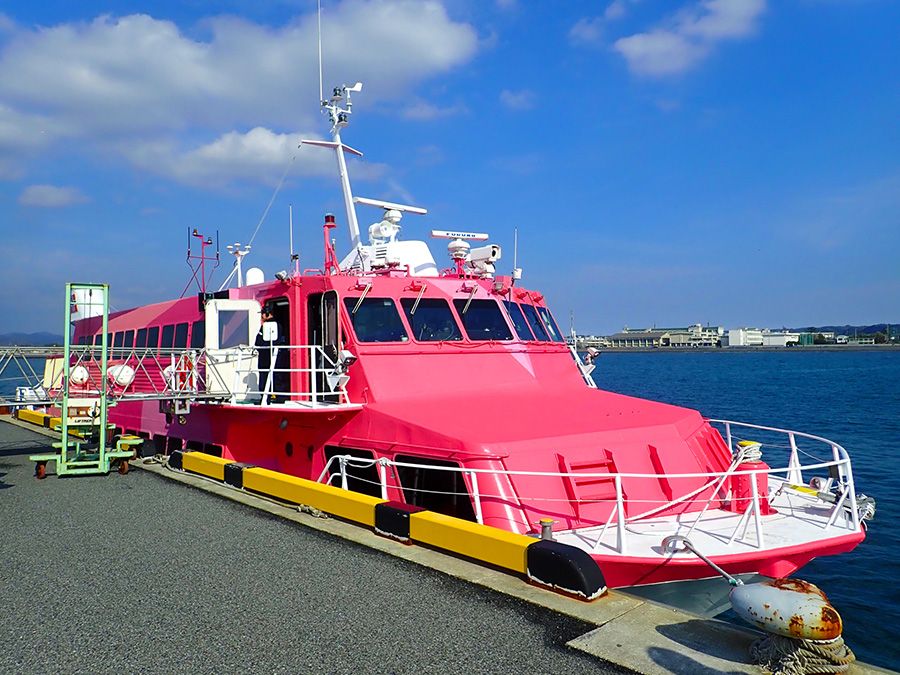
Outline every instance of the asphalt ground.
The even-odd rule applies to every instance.
[[[27,454],[45,451],[51,439],[0,421],[0,590],[0,673],[190,672],[343,673],[626,673],[564,645],[595,627],[440,573],[142,471],[120,475],[35,479]]]

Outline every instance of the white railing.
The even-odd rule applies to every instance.
[[[270,366],[266,369],[251,366],[234,368],[234,383],[243,377],[245,382],[251,381],[254,374],[265,380],[265,386],[244,388],[235,384],[231,388],[234,393],[232,401],[239,399],[238,391],[244,396],[259,397],[263,406],[271,405],[275,402],[294,401],[305,402],[312,407],[323,406],[336,402],[329,400],[337,396],[337,404],[351,404],[346,388],[349,378],[344,365],[329,356],[321,345],[278,345],[271,348]],[[284,351],[290,352],[293,350],[305,355],[306,367],[276,367],[278,356]],[[292,373],[301,373],[300,382],[309,385],[299,390],[290,389],[290,382]],[[269,348],[240,347],[247,354],[257,355],[260,350]],[[276,386],[276,380],[287,381],[288,387]]]
[[[849,456],[843,447],[825,438],[801,432],[724,420],[708,420],[712,424],[724,425],[729,449],[734,441],[734,427],[787,436],[790,455],[787,466],[762,469],[739,469],[743,456],[740,450],[732,453],[734,459],[726,471],[658,474],[638,473],[583,473],[482,469],[399,462],[383,458],[369,460],[349,455],[331,456],[317,481],[329,483],[339,475],[343,489],[347,489],[348,467],[368,468],[377,465],[382,499],[389,499],[390,491],[436,493],[400,485],[398,476],[395,485],[388,485],[387,472],[390,467],[461,473],[469,482],[470,492],[437,492],[443,495],[456,495],[471,499],[477,522],[484,524],[483,501],[488,500],[510,503],[519,508],[536,507],[553,502],[571,504],[578,501],[565,497],[549,497],[541,495],[510,497],[512,493],[492,495],[481,490],[479,478],[521,476],[566,479],[600,478],[612,480],[616,496],[611,499],[585,499],[582,503],[612,502],[612,508],[606,521],[576,530],[601,528],[593,548],[599,547],[602,537],[614,523],[617,534],[616,551],[627,554],[627,530],[634,524],[683,505],[684,509],[670,521],[675,534],[687,525],[690,533],[709,517],[713,502],[748,502],[745,509],[729,512],[741,515],[727,542],[729,546],[740,540],[745,543],[746,532],[752,520],[755,534],[754,547],[764,549],[766,516],[762,515],[761,499],[771,500],[788,489],[795,493],[823,513],[821,529],[830,532],[835,529],[859,531],[860,518]],[[650,500],[626,498],[625,484],[641,480],[661,479],[706,479],[701,486],[671,499]],[[799,460],[798,438],[825,444],[831,449],[832,459],[803,464]],[[726,489],[728,478],[749,475],[752,496],[738,500]],[[830,474],[827,479],[820,478],[819,489],[812,491],[804,486],[803,474],[823,470]],[[764,474],[773,480],[768,484],[778,486],[765,497],[759,494],[760,477]],[[641,513],[626,516],[626,505],[654,505]],[[694,516],[688,524],[682,521],[683,516]],[[763,444],[763,448],[774,449],[777,445]],[[655,529],[660,537],[668,533]],[[357,475],[354,480],[367,481]]]
[[[273,347],[270,367],[261,373],[257,362],[260,348],[246,345],[224,350],[184,349],[108,348],[107,377],[104,382],[101,374],[100,347],[89,345],[71,345],[68,369],[63,366],[63,347],[39,348],[0,348],[0,385],[17,394],[0,395],[0,403],[11,405],[59,406],[65,391],[64,373],[69,373],[68,395],[85,399],[99,396],[104,387],[111,402],[142,399],[175,400],[192,400],[198,402],[258,402],[265,406],[275,401],[300,403],[307,407],[323,407],[335,404],[352,404],[345,388],[349,380],[344,363],[334,362],[320,345],[281,345]],[[306,367],[276,368],[278,351],[298,350],[305,358]],[[300,383],[298,389],[290,388],[292,379]],[[123,375],[122,365],[131,370]],[[264,378],[266,387],[257,386]]]

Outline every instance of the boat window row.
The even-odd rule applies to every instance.
[[[421,342],[446,341],[462,341],[465,335],[471,341],[510,341],[517,339],[524,341],[564,342],[563,336],[547,308],[505,300],[502,305],[490,299],[459,298],[452,300],[453,311],[446,300],[431,298],[401,298],[400,303],[405,324],[393,298],[344,297],[345,306],[357,338],[362,343],[405,342],[411,339]]]
[[[116,350],[128,350],[155,351],[168,349],[191,348],[199,349],[205,347],[205,323],[203,319],[192,323],[186,322],[161,326],[151,326],[134,330],[125,330],[107,334],[107,345]],[[77,345],[93,345],[97,347],[101,346],[102,340],[102,332],[91,336],[82,336],[77,339]]]

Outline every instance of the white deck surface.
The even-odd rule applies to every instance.
[[[691,527],[697,519],[699,512],[663,517],[653,517],[626,524],[625,554],[618,552],[618,532],[614,518],[598,542],[603,527],[599,526],[555,533],[557,540],[597,554],[616,554],[632,557],[668,557],[694,559],[694,554],[687,551],[673,554],[664,553],[660,544],[664,537],[675,534],[689,537],[694,546],[705,555],[716,556],[758,552],[817,542],[848,535],[854,532],[848,513],[844,508],[831,526],[826,528],[833,506],[810,496],[786,489],[770,503],[779,513],[762,517],[763,546],[759,547],[752,513],[741,525],[741,513],[709,508],[692,532]],[[737,529],[733,543],[728,543]]]

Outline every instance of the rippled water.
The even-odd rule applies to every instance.
[[[892,668],[900,668],[900,642],[895,635],[900,619],[900,464],[900,352],[827,351],[731,352],[724,350],[713,352],[602,353],[594,376],[600,388],[695,408],[707,416],[798,430],[823,436],[845,446],[852,460],[857,491],[877,498],[877,518],[870,523],[868,538],[851,553],[817,559],[796,574],[822,587],[845,621],[845,638],[861,661]]]

